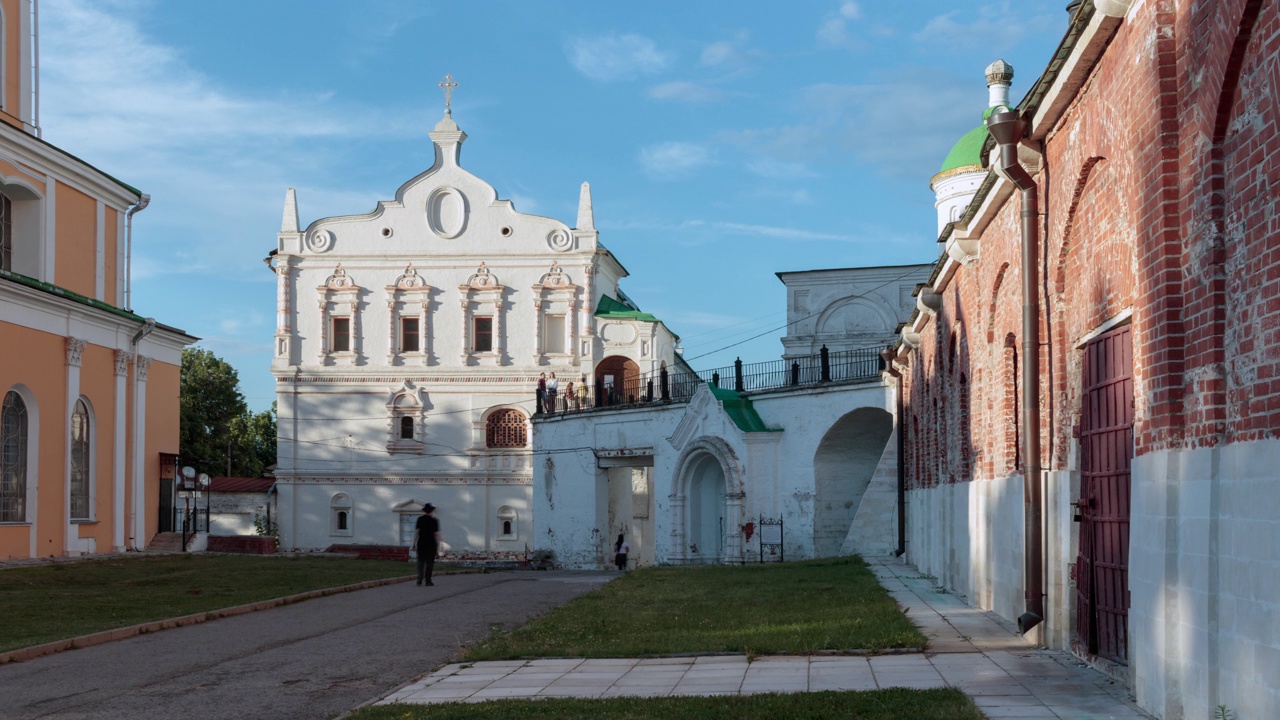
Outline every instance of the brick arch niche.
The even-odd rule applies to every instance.
[[[621,356],[608,356],[597,364],[595,372],[596,387],[604,404],[609,405],[633,401],[641,397],[640,372],[638,364],[632,359]]]

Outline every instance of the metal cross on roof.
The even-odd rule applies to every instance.
[[[452,91],[459,85],[454,80],[451,74],[446,74],[444,80],[437,85],[442,88],[443,88],[446,102],[446,110],[450,111]]]

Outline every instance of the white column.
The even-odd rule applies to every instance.
[[[319,337],[318,360],[322,365],[328,355],[328,314],[327,310],[328,302],[322,299],[319,305]]]
[[[540,300],[535,300],[533,304],[535,314],[534,337],[534,351],[533,355],[535,364],[539,362],[543,353],[543,345],[541,336],[543,315],[543,302]]]
[[[399,349],[396,306],[396,301],[393,294],[387,303],[389,323],[387,358],[388,366],[392,363]]]
[[[277,275],[277,326],[275,334],[276,345],[273,367],[284,367],[293,364],[293,319],[291,289],[291,268],[289,256],[277,256],[275,267]]]
[[[584,292],[582,322],[582,335],[589,336],[594,334],[591,322],[591,317],[594,310],[592,284],[592,279],[594,272],[594,267],[589,265],[583,268],[583,286]]]
[[[565,347],[568,351],[570,355],[570,362],[577,357],[578,353],[576,334],[574,329],[578,320],[578,301],[571,299],[569,301],[569,309],[566,315],[566,319],[564,331],[565,335]]]
[[[494,302],[494,317],[493,328],[494,336],[493,340],[494,358],[494,365],[502,365],[502,355],[505,344],[504,340],[502,310],[503,301],[501,295],[502,290],[498,290],[498,297]]]
[[[146,499],[145,470],[149,463],[147,456],[146,439],[146,385],[151,359],[139,355],[135,357],[134,401],[132,469],[132,537],[134,549],[144,549],[150,539],[146,535]]]
[[[471,349],[470,314],[469,309],[470,303],[468,299],[464,298],[461,302],[461,346],[461,358],[464,364],[469,356]]]
[[[115,350],[115,386],[113,470],[112,484],[113,490],[112,523],[113,531],[112,548],[116,551],[122,551],[127,548],[125,544],[127,519],[126,512],[126,498],[127,416],[128,397],[127,392],[128,366],[133,354],[123,350]]]
[[[424,299],[420,307],[420,326],[419,345],[422,355],[421,361],[424,366],[429,364],[430,349],[429,344],[432,337],[428,324],[429,314],[429,303],[426,299],[428,296],[425,290],[423,296]]]
[[[79,551],[78,525],[71,523],[71,493],[70,488],[71,466],[71,438],[72,418],[80,393],[80,376],[83,351],[86,345],[86,341],[73,337],[66,337],[66,372],[67,404],[64,410],[64,471],[63,475],[64,495],[64,529],[65,533],[63,554],[68,555]]]

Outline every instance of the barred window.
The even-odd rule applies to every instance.
[[[83,400],[77,400],[71,423],[71,476],[70,481],[71,519],[91,519],[90,507],[91,469],[92,464],[90,436],[91,430],[88,409]]]
[[[5,395],[0,413],[0,522],[24,522],[27,479],[27,463],[28,416],[25,404],[18,393],[11,391]]]
[[[497,410],[487,419],[486,445],[491,448],[518,448],[525,447],[527,443],[527,436],[525,416],[519,410],[509,409]]]

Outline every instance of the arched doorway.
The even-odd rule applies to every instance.
[[[635,402],[641,397],[640,389],[640,373],[638,364],[629,358],[620,356],[612,356],[602,359],[595,369],[596,391],[601,405],[611,405]]]
[[[867,488],[886,447],[893,426],[891,414],[879,408],[860,408],[841,417],[824,435],[814,455],[814,557],[829,557],[839,555]]]
[[[726,515],[726,481],[724,469],[714,456],[707,454],[696,460],[690,471],[688,491],[687,533],[689,558],[694,562],[711,563],[720,562],[724,557],[724,550]]]

